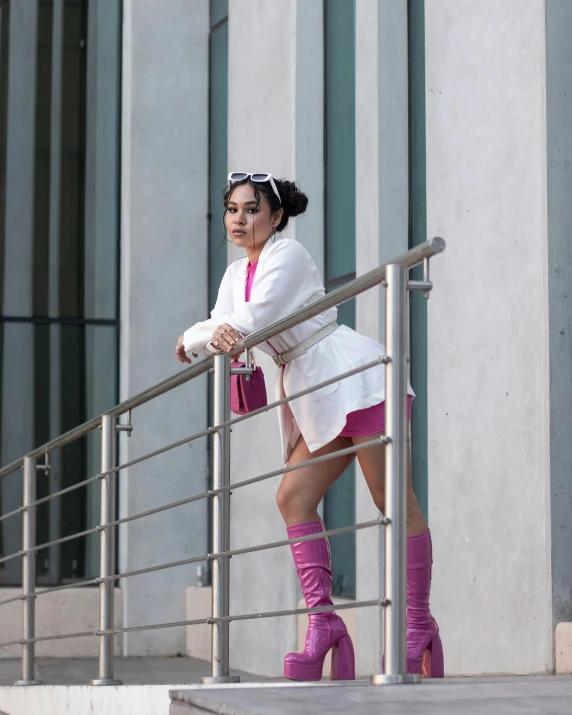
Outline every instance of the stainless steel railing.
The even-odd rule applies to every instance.
[[[203,682],[228,683],[237,680],[229,675],[229,622],[334,610],[322,607],[236,615],[229,614],[229,557],[368,528],[383,526],[387,530],[385,560],[385,595],[376,599],[335,606],[336,610],[377,606],[384,608],[385,675],[372,675],[373,684],[419,682],[419,676],[406,674],[405,579],[406,507],[405,468],[408,448],[406,403],[408,360],[407,356],[408,290],[422,290],[427,298],[432,287],[429,277],[429,259],[446,248],[443,239],[436,237],[345,285],[315,303],[245,338],[231,355],[219,355],[201,361],[38,448],[0,470],[0,479],[23,467],[23,506],[0,516],[0,522],[23,513],[22,550],[0,558],[0,563],[22,557],[23,572],[22,595],[1,601],[0,606],[22,600],[22,639],[0,644],[0,647],[22,645],[22,677],[18,685],[35,685],[35,643],[92,635],[99,638],[99,671],[93,685],[121,684],[114,676],[114,636],[120,633],[204,624],[212,625],[212,675]],[[386,289],[386,355],[253,412],[231,419],[229,387],[232,357],[381,283]],[[386,445],[385,515],[370,521],[301,538],[284,540],[235,550],[230,549],[230,492],[302,467],[364,450],[373,444]],[[284,467],[231,485],[230,478],[230,432],[233,425],[380,364],[386,364],[386,435],[291,467]],[[163,569],[212,561],[212,616],[207,618],[115,629],[113,606],[114,581]],[[212,499],[212,553],[120,574],[115,573],[115,528],[122,524],[202,499]],[[123,470],[195,440],[213,435],[213,487],[205,492],[117,520],[115,516],[115,477]],[[214,372],[214,426],[117,466],[115,452],[116,432],[131,430],[130,411],[208,371]],[[100,585],[99,630],[35,637],[35,600],[42,595],[84,585]],[[97,527],[37,545],[36,541],[36,506],[96,481],[101,483],[101,521]],[[96,532],[100,533],[100,577],[36,591],[35,556],[39,550]],[[50,453],[101,427],[102,455],[101,473],[40,499],[36,499],[36,471],[49,469]],[[424,281],[408,280],[408,269],[424,264]],[[127,423],[118,424],[118,418],[127,413]]]

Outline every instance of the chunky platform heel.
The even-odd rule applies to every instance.
[[[355,680],[355,658],[353,644],[349,635],[347,635],[342,638],[333,646],[331,663],[330,680]]]
[[[422,671],[421,669],[422,678],[444,678],[444,660],[442,644],[440,636],[436,635],[423,653],[422,662]]]
[[[422,534],[413,536],[407,538],[407,672],[420,674],[425,678],[444,678],[444,661],[442,644],[437,623],[431,614],[429,604],[431,581],[432,553],[432,544],[430,530]]]
[[[342,619],[332,611],[309,614],[309,623],[303,653],[287,653],[284,662],[284,676],[290,679],[304,681],[321,681],[324,660],[328,652],[332,649],[331,680],[355,679],[355,663],[353,646],[345,625]],[[291,544],[291,549],[307,607],[332,606],[331,589],[332,582],[331,556],[327,537],[310,541]],[[289,539],[325,531],[322,521],[314,521],[287,527]]]

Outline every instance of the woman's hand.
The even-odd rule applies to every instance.
[[[237,342],[243,339],[243,336],[230,325],[226,322],[225,324],[218,326],[213,333],[211,340],[212,345],[217,349],[223,352],[229,352],[233,350]]]
[[[183,335],[178,337],[178,341],[175,352],[176,358],[179,361],[183,363],[192,363],[191,359],[187,356],[185,352],[183,343],[184,339]],[[192,353],[194,357],[198,357],[196,354]]]

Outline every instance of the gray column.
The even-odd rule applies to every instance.
[[[290,0],[274,3],[255,0],[229,4],[229,168],[268,171],[281,178],[298,180],[310,198],[308,212],[291,223],[285,234],[297,239],[308,248],[319,268],[323,270],[323,30],[322,2],[314,0]],[[231,559],[231,613],[294,608],[297,600],[297,581],[289,549],[280,549]],[[296,648],[296,619],[277,619],[265,622],[237,622],[231,625],[230,650],[231,666],[271,675],[282,673],[284,653]],[[285,538],[285,526],[274,501],[280,479],[274,479],[235,492],[232,496],[231,542],[233,546],[260,543]],[[273,412],[232,428],[231,479],[258,474],[282,465],[277,416]],[[274,395],[275,364],[268,357],[256,350],[256,357],[266,376],[268,396]],[[249,77],[249,86],[266,88],[262,91],[244,91],[244,77]],[[229,261],[245,255],[229,245]]]
[[[400,0],[356,0],[356,271],[358,276],[407,250],[408,242],[408,116],[407,1]],[[364,600],[377,597],[383,572],[384,529],[359,531],[356,536],[357,600]],[[380,671],[380,629],[371,620],[377,617],[367,609],[356,613],[358,647],[355,652],[357,673],[363,675]],[[385,332],[385,292],[378,287],[357,297],[356,326],[359,332],[383,343]],[[356,521],[372,519],[376,510],[358,465],[356,469]]]
[[[208,60],[209,0],[164,0],[125,0],[123,26],[121,264],[121,398],[134,394],[183,368],[173,357],[177,337],[192,324],[207,317]],[[125,525],[119,532],[120,571],[124,571],[203,554],[207,547],[207,502],[202,501]],[[125,516],[206,490],[207,482],[207,446],[205,438],[130,469],[119,476],[120,514]],[[121,436],[120,461],[124,461],[203,429],[207,423],[206,376],[133,412],[133,437]],[[154,573],[122,581],[125,626],[184,620],[184,588],[196,582],[196,565]],[[185,651],[184,628],[132,633],[123,638],[125,655],[161,654],[170,655]]]
[[[60,314],[60,263],[62,132],[63,60],[64,46],[64,0],[55,0],[53,4],[52,21],[51,107],[50,118],[50,172],[49,195],[49,279],[48,313],[51,318],[58,318]],[[61,434],[61,325],[51,324],[49,328],[50,334],[49,357],[50,380],[49,393],[50,439],[54,439]],[[49,501],[49,541],[55,541],[60,537],[61,517],[61,499],[57,498]],[[49,482],[51,493],[61,490],[61,451],[57,450],[50,455],[50,471],[44,475]],[[57,544],[49,548],[48,569],[48,578],[50,583],[60,583],[61,546]]]
[[[36,90],[36,48],[38,5],[37,0],[22,0],[11,4],[7,114],[4,273],[3,313],[8,316],[31,316],[33,311],[34,217],[35,106]],[[1,458],[4,465],[16,459],[32,448],[34,437],[34,328],[27,324],[5,324],[3,331]],[[3,509],[8,512],[22,504],[21,474],[0,481]],[[6,555],[21,547],[20,527],[17,519],[3,526],[3,545]],[[3,579],[6,584],[19,581],[21,569],[19,560],[7,562]]]
[[[572,416],[572,301],[572,168],[569,163],[572,152],[572,94],[570,90],[572,82],[572,46],[568,38],[572,37],[572,4],[565,0],[546,0],[546,91],[548,274],[548,342],[550,378],[550,459],[552,608],[553,627],[560,621],[572,621],[572,470],[572,445],[569,428]]]
[[[570,49],[566,38],[570,23],[570,4],[512,0],[476,3],[469,0],[426,2],[427,198],[429,236],[438,233],[447,239],[447,253],[432,265],[433,293],[428,307],[429,479],[429,514],[434,546],[432,610],[440,625],[448,674],[551,672],[553,665],[553,628],[555,617],[570,617],[570,441],[571,403],[569,322],[570,254],[570,169],[565,158],[570,141]]]
[[[120,186],[119,181],[120,153],[120,132],[121,0],[102,0],[89,4],[87,58],[86,175],[85,204],[85,318],[115,319],[117,315],[118,292],[117,288],[119,213]],[[114,369],[118,349],[116,331],[113,326],[86,326],[86,394],[88,419],[110,408],[117,400],[116,375]],[[98,523],[100,503],[99,484],[88,485],[88,528]],[[100,441],[98,433],[88,436],[88,475],[97,474],[100,462]],[[96,575],[98,568],[98,536],[90,536],[86,539],[88,575]]]

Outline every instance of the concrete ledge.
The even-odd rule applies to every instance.
[[[169,690],[175,686],[163,685],[133,685],[116,687],[64,686],[5,687],[0,687],[0,709],[10,715],[82,715],[86,713],[105,713],[105,715],[167,715],[169,708]]]
[[[558,624],[555,630],[555,666],[557,674],[572,674],[572,622],[563,622]]]
[[[411,715],[418,712],[427,715],[511,715],[518,712],[540,715],[569,715],[572,698],[572,678],[564,676],[435,679],[408,686],[372,686],[364,682],[329,684],[298,684],[258,686],[229,686],[214,688],[199,687],[182,691],[171,690],[171,715],[195,715],[209,713],[221,715],[309,715],[324,713],[331,715],[370,715],[377,712],[386,715]]]
[[[95,630],[99,627],[99,589],[84,587],[51,593],[36,598],[36,637]],[[67,658],[98,657],[99,640],[93,636],[48,641],[41,641],[36,644],[36,657],[63,657]],[[1,642],[7,642],[21,638],[22,618],[22,605],[21,600],[2,606]],[[118,587],[115,591],[115,619],[116,627],[122,628],[122,604],[121,591]],[[21,645],[0,648],[0,658],[18,658],[21,654]],[[0,593],[0,600],[18,596],[22,590],[18,588],[1,588]],[[121,655],[122,638],[120,634],[115,640],[115,655]]]

